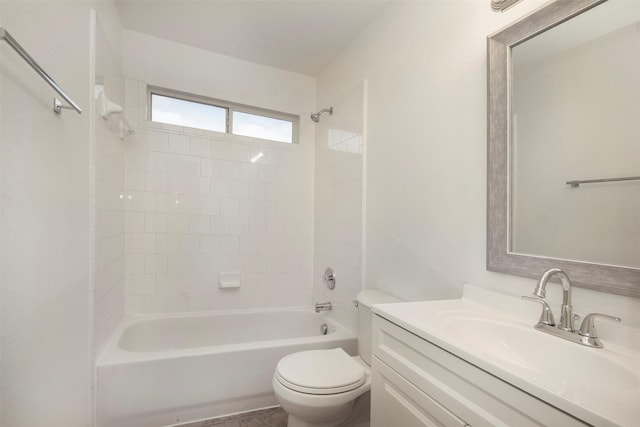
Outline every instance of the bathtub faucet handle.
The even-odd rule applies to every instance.
[[[318,313],[321,311],[325,311],[332,310],[332,303],[330,302],[324,302],[322,303],[315,303],[314,308],[315,308],[315,312]]]

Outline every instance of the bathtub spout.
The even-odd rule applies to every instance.
[[[321,311],[325,311],[332,310],[332,303],[330,302],[324,302],[322,303],[315,303],[315,312],[318,313]]]

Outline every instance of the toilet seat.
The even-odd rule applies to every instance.
[[[287,388],[301,393],[319,395],[327,395],[347,392],[358,388],[366,382],[367,376],[363,367],[352,359],[345,351],[340,348],[326,350],[311,350],[291,354],[281,359],[276,368],[275,376],[280,383]]]

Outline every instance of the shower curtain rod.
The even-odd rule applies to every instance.
[[[73,109],[80,114],[83,113],[81,109],[64,91],[42,68],[4,28],[0,27],[0,39],[4,40],[30,65],[54,90],[72,107],[65,106],[56,98],[54,98],[54,104],[53,111],[60,115],[62,109]]]

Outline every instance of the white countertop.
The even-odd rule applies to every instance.
[[[541,305],[466,284],[462,299],[373,305],[374,313],[544,401],[594,426],[640,426],[640,353],[637,346],[640,341],[640,330],[617,324],[621,332],[618,337],[601,336],[604,349],[589,348],[533,329],[541,312]],[[556,314],[560,308],[552,307]]]

